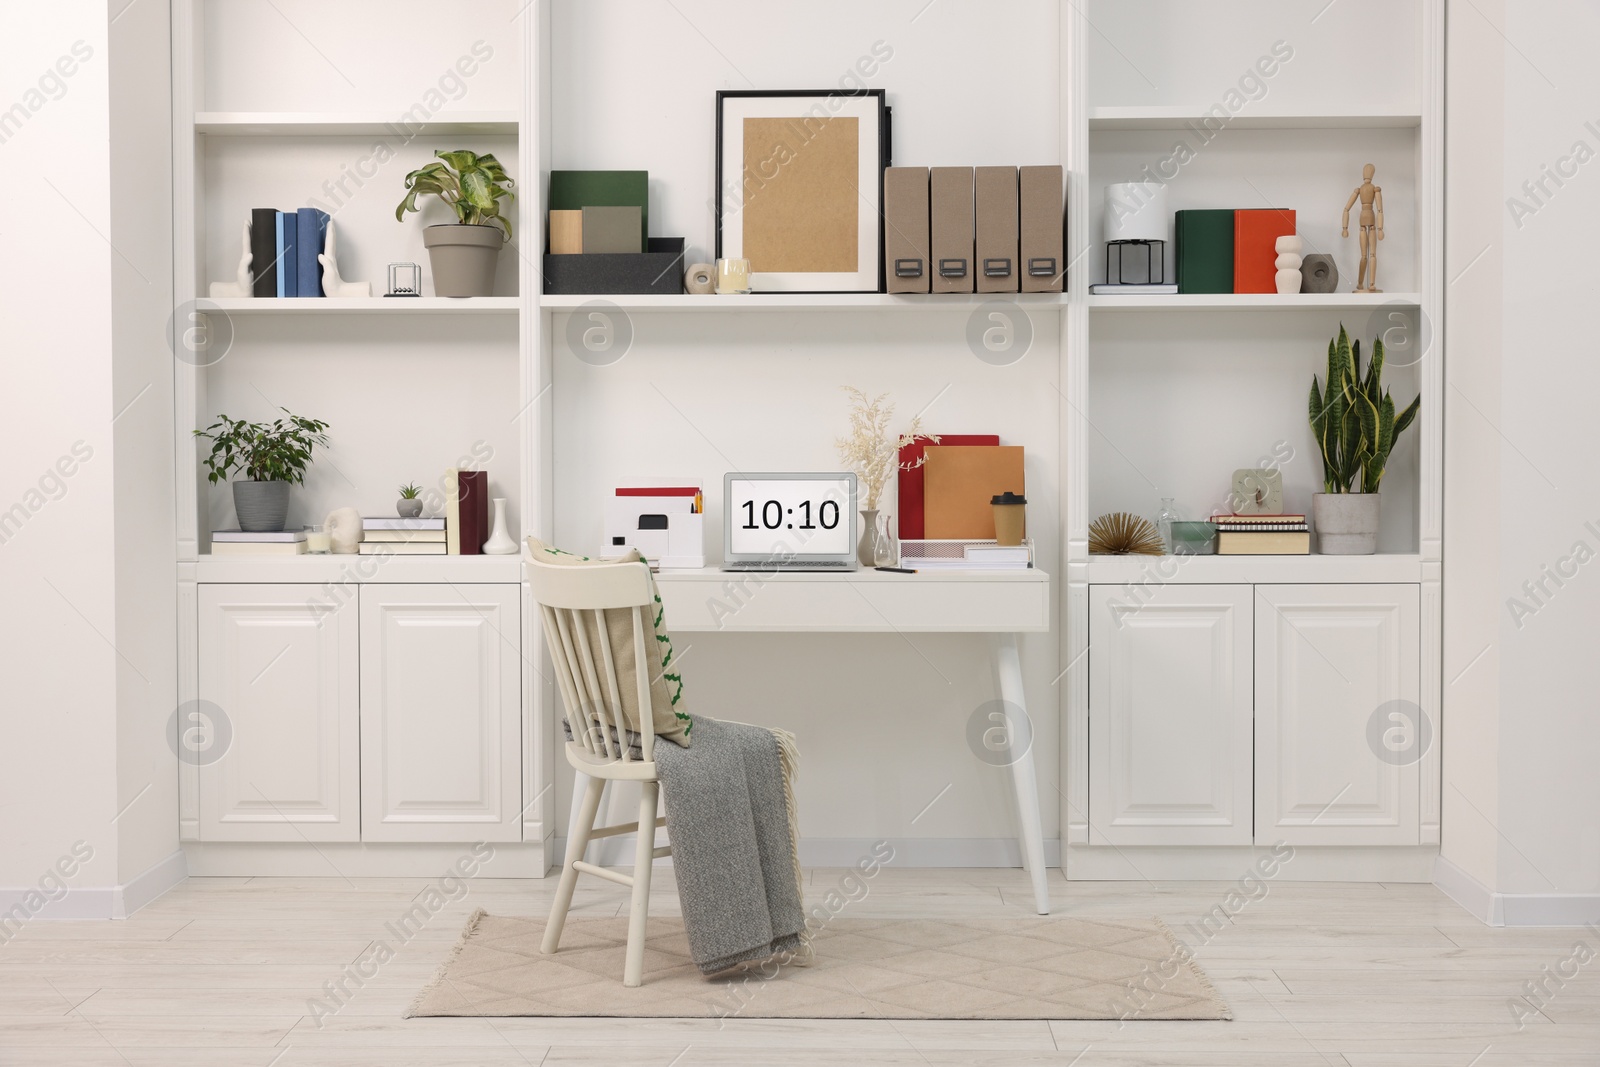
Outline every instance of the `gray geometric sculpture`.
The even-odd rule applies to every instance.
[[[1302,279],[1301,293],[1334,293],[1340,276],[1332,256],[1327,254],[1310,254],[1304,256],[1301,267]]]

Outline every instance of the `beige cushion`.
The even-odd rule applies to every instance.
[[[652,576],[651,587],[655,605],[652,622],[654,640],[646,640],[646,668],[649,672],[652,722],[655,735],[684,747],[689,747],[692,722],[682,701],[682,679],[673,666],[674,652],[670,636],[665,625],[662,603]],[[639,731],[640,725],[634,657],[632,610],[627,609],[606,609],[605,614],[606,636],[616,668],[625,724],[630,730]],[[568,552],[529,536],[527,542],[533,558],[545,564],[584,567],[599,567],[641,562],[641,557],[634,549],[616,558],[597,559]],[[589,640],[596,648],[600,639],[592,613],[581,613]]]

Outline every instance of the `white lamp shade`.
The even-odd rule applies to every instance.
[[[1123,183],[1107,185],[1106,190],[1104,225],[1104,237],[1106,241],[1167,241],[1168,234],[1167,187],[1160,183]]]

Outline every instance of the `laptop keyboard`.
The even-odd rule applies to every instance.
[[[849,563],[844,561],[812,561],[808,562],[796,561],[785,562],[776,560],[766,561],[738,561],[725,564],[724,570],[735,570],[844,570],[849,568]]]

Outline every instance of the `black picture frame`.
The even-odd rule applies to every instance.
[[[715,101],[715,195],[714,200],[715,258],[724,258],[724,223],[727,217],[724,198],[728,188],[724,164],[726,103],[731,100],[748,99],[791,99],[810,102],[819,98],[866,99],[876,105],[878,137],[870,147],[878,156],[872,168],[875,178],[871,192],[871,207],[878,221],[874,226],[876,237],[872,248],[876,263],[875,268],[876,280],[874,288],[765,289],[760,291],[799,294],[814,294],[885,291],[883,228],[881,224],[883,205],[883,170],[892,165],[892,109],[887,105],[886,90],[872,89],[853,91],[838,89],[794,89],[790,90],[718,90]]]

